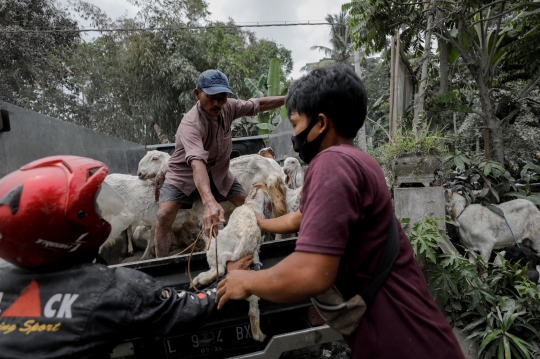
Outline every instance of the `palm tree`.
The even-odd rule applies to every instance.
[[[350,36],[349,17],[346,12],[341,12],[338,14],[328,14],[325,19],[331,26],[330,35],[330,43],[331,47],[321,46],[316,45],[311,47],[311,50],[317,50],[323,52],[326,57],[318,62],[306,64],[301,70],[308,71],[320,67],[330,66],[336,63],[343,63],[352,65],[353,61],[353,57],[352,44]]]

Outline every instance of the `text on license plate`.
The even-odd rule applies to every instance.
[[[250,324],[239,324],[239,325],[227,327],[201,332],[171,337],[165,339],[165,347],[168,359],[187,358],[215,353],[236,349],[245,348],[254,346],[258,343],[252,339]]]

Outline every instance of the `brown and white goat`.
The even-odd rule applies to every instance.
[[[211,270],[199,274],[193,281],[194,286],[205,286],[217,279],[218,272],[220,276],[225,274],[227,261],[237,261],[246,255],[253,254],[254,263],[259,263],[259,249],[263,239],[255,214],[263,218],[277,217],[286,213],[286,208],[282,180],[277,176],[271,174],[265,182],[254,184],[246,199],[245,204],[235,209],[231,215],[227,226],[219,232],[217,238],[211,240],[210,247],[207,253],[207,260]],[[252,296],[247,299],[250,304],[249,315],[253,339],[264,342],[265,337],[260,328],[258,301],[258,297]],[[217,258],[216,255],[216,242],[217,244]]]

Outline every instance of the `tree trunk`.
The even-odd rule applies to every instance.
[[[415,97],[414,106],[413,131],[417,133],[419,125],[425,114],[424,108],[425,98],[425,91],[427,84],[429,59],[431,52],[431,39],[433,32],[433,23],[436,0],[430,0],[429,7],[429,13],[427,23],[427,27],[425,35],[425,44],[422,59],[422,67],[421,78],[418,91]]]
[[[503,129],[497,117],[491,119],[492,126],[491,124],[490,129],[493,151],[493,159],[505,166],[504,155],[503,130]]]
[[[367,152],[366,133],[366,125],[367,119],[365,119],[364,125],[361,127],[357,134],[357,142],[359,147],[362,151]],[[354,51],[354,59],[355,71],[360,78],[362,78],[362,73],[360,65],[360,63],[362,59],[359,50],[355,50],[357,51]]]
[[[475,69],[469,67],[471,73],[476,80],[478,86],[482,111],[485,116],[484,119],[484,125],[489,131],[489,137],[485,146],[486,151],[485,155],[487,159],[490,159],[498,162],[504,164],[503,128],[501,123],[495,114],[493,102],[490,96],[490,86],[486,84],[486,80],[483,75],[481,69]]]
[[[446,41],[442,40],[443,39],[438,39],[438,44],[440,56],[440,67],[439,71],[440,79],[440,84],[439,93],[442,94],[449,92],[449,73],[448,54],[447,45]]]

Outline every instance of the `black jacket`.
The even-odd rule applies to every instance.
[[[111,268],[96,264],[84,264],[53,272],[38,273],[11,266],[0,268],[0,358],[88,358],[108,352],[123,339],[152,335],[161,336],[184,326],[202,324],[215,310],[215,288],[195,293],[176,290],[172,288],[163,288],[157,280],[139,271],[125,268]]]

